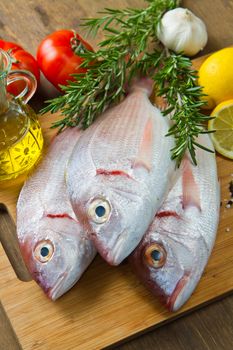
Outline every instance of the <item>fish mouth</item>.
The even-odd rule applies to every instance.
[[[122,249],[121,249],[124,239],[125,241],[125,236],[126,232],[122,231],[112,245],[112,247],[109,247],[105,246],[104,242],[101,242],[98,237],[96,233],[91,233],[91,239],[92,239],[96,249],[105,261],[109,264],[113,266],[115,266],[119,265],[122,261],[124,257],[122,259]]]
[[[122,259],[122,254],[120,247],[121,249],[122,244],[125,239],[124,233],[117,238],[117,239],[112,250],[107,253],[106,257],[106,261],[110,264],[114,266],[116,266],[120,264],[124,258],[124,256]]]
[[[177,284],[173,292],[166,301],[166,305],[170,311],[176,312],[177,310],[183,306],[183,305],[188,299],[193,291],[194,288],[187,288],[187,284],[190,279],[190,276],[191,272],[186,272],[181,278]]]
[[[66,290],[62,290],[62,286],[64,281],[66,278],[68,274],[68,273],[66,270],[64,273],[60,275],[54,286],[47,291],[46,293],[48,297],[49,298],[53,301],[57,300],[60,296],[66,292]]]

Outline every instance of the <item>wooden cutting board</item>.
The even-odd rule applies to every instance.
[[[217,161],[222,194],[221,195],[222,203],[219,229],[214,250],[199,285],[190,299],[178,313],[169,313],[140,283],[132,273],[127,262],[118,267],[110,267],[98,256],[83,277],[71,291],[54,303],[47,299],[34,281],[25,283],[17,279],[4,251],[0,247],[0,297],[24,350],[53,350],[76,349],[89,350],[100,349],[173,319],[191,310],[233,291],[233,208],[225,209],[226,200],[230,198],[229,189],[229,183],[233,178],[233,162],[218,156]],[[24,176],[14,181],[0,183],[0,201],[6,205],[11,215],[15,220],[15,212],[17,197],[24,180]],[[51,122],[59,118],[59,115],[47,115],[40,118],[47,146],[55,132],[49,129]],[[193,61],[197,69],[204,58]]]

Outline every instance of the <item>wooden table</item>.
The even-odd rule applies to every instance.
[[[143,0],[101,0],[97,1],[91,0],[58,0],[54,1],[38,0],[13,0],[0,2],[0,37],[12,41],[18,42],[33,54],[35,54],[37,45],[44,36],[57,29],[64,28],[72,28],[77,29],[81,17],[95,16],[97,11],[105,7],[123,7],[128,6],[139,7],[144,5]],[[232,326],[233,316],[233,296],[229,296],[224,299],[158,329],[114,348],[121,350],[146,349],[180,350],[186,349],[205,350],[203,349],[216,350],[222,349],[227,350],[233,349],[233,330]],[[182,5],[188,7],[205,20],[208,28],[209,41],[204,54],[233,44],[233,0],[186,0]],[[9,321],[0,303],[0,350],[21,349]],[[36,109],[41,107],[44,99],[48,98],[47,84],[43,81],[42,86],[31,104]],[[5,225],[11,230],[13,225],[9,222]],[[55,91],[51,89],[51,95],[56,95]]]

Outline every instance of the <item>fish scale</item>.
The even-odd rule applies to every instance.
[[[28,269],[33,277],[51,299],[55,300],[67,291],[76,283],[95,256],[96,252],[92,243],[88,238],[87,234],[82,225],[78,222],[69,200],[65,183],[65,171],[68,160],[71,153],[82,132],[76,128],[66,130],[57,136],[56,136],[49,148],[47,153],[38,167],[25,183],[20,193],[17,205],[17,233],[21,251]],[[43,249],[48,254],[48,261],[42,254]]]
[[[67,170],[67,187],[73,209],[79,221],[88,227],[89,235],[98,251],[107,262],[113,265],[117,265],[130,254],[137,245],[150,224],[166,193],[171,174],[174,168],[174,163],[170,158],[170,150],[174,145],[174,138],[165,136],[169,128],[169,120],[163,117],[160,111],[151,104],[148,97],[152,89],[152,84],[149,80],[143,79],[134,83],[127,97],[118,105],[105,111],[96,122],[92,124],[80,138],[72,153]],[[103,217],[97,217],[100,209]]]
[[[42,210],[61,212],[65,211],[75,218],[75,215],[68,200],[64,180],[64,167],[59,166],[61,161],[68,162],[68,156],[71,152],[79,136],[77,130],[70,130],[68,132],[70,139],[69,143],[62,141],[67,139],[67,132],[62,134],[57,138],[56,143],[64,144],[59,151],[59,159],[54,159],[54,153],[58,151],[53,152],[54,145],[50,148],[50,152],[46,156],[36,172],[33,175],[26,183],[20,194],[19,202],[22,206],[22,201],[26,201],[26,203],[24,202],[24,216],[18,215],[18,225],[21,225],[21,217],[25,222],[25,215],[29,214],[29,219],[31,215],[30,207],[33,199],[34,206]],[[40,189],[38,194],[34,192],[36,188]],[[37,218],[38,220],[39,218],[37,214],[32,216]],[[55,171],[51,168],[51,164],[53,164],[53,168],[57,170]],[[62,192],[57,191],[57,188],[62,189]],[[31,201],[27,201],[27,200],[30,195]],[[58,207],[53,204],[57,202]],[[46,172],[46,177],[42,175]],[[46,198],[46,201],[43,199]],[[28,210],[25,207],[26,206]]]
[[[122,104],[116,114],[114,110],[116,107],[108,114],[108,120],[105,119],[100,123],[91,142],[90,147],[93,161],[97,169],[103,167],[108,170],[112,164],[115,163],[114,168],[117,168],[117,160],[123,161],[125,159],[133,161],[136,155],[145,125],[146,117],[143,121],[140,117],[141,109],[141,104],[135,95],[133,102],[134,104],[134,109],[138,112],[134,112],[129,113],[130,109],[130,105],[132,105],[132,100],[125,104]],[[129,138],[125,137],[126,129],[130,130],[134,130],[133,137]],[[114,122],[112,125],[107,121],[114,116]],[[108,146],[109,141],[113,146],[110,150]],[[104,158],[100,158],[98,154],[104,154]],[[121,114],[126,114],[125,118],[121,118]],[[103,134],[104,136],[104,143],[103,140]]]
[[[169,192],[164,202],[140,243],[129,259],[133,267],[135,272],[147,287],[156,295],[162,296],[165,303],[168,308],[173,311],[177,311],[188,299],[197,285],[207,263],[215,241],[218,226],[220,202],[220,188],[218,180],[217,171],[216,160],[213,146],[208,134],[201,134],[198,138],[198,143],[213,151],[213,153],[209,153],[200,148],[196,149],[197,166],[194,166],[191,161],[190,156],[186,154],[171,183]],[[153,251],[158,259],[153,258]]]

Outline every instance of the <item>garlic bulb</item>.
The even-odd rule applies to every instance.
[[[183,8],[176,8],[165,13],[157,29],[157,35],[159,40],[168,48],[178,53],[183,52],[188,56],[192,56],[202,50],[206,44],[208,39],[206,27],[203,21],[192,13],[190,10]]]

